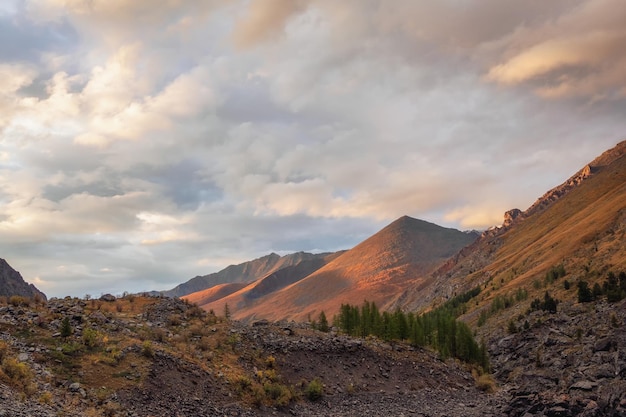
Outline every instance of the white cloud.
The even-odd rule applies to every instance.
[[[27,29],[45,28],[46,36],[21,46],[29,51],[0,57],[0,241],[0,255],[55,295],[168,288],[192,276],[274,251],[348,248],[403,213],[458,228],[482,228],[501,221],[504,209],[522,208],[624,136],[626,103],[624,96],[624,6],[618,0],[590,0],[506,3],[496,0],[480,2],[346,1],[235,1],[223,2],[124,0],[29,0],[13,11]],[[62,47],[52,47],[49,38],[54,37]]]

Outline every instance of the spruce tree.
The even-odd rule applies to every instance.
[[[328,332],[329,330],[329,326],[327,318],[324,312],[325,311],[321,311],[318,318],[318,322],[317,326],[318,330],[322,331],[323,332]]]
[[[61,323],[60,333],[61,337],[66,338],[68,337],[72,334],[72,330],[69,317],[65,316]]]

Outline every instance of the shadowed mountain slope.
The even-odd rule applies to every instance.
[[[11,296],[15,295],[32,298],[37,295],[45,300],[46,296],[33,285],[25,282],[20,273],[13,269],[5,260],[0,258],[0,296]]]
[[[338,252],[325,255],[327,256],[302,261],[294,265],[288,266],[271,273],[264,277],[228,293],[221,297],[212,297],[212,299],[206,299],[202,302],[194,301],[204,292],[194,293],[184,297],[183,298],[196,303],[207,310],[224,311],[225,305],[229,304],[229,310],[239,311],[254,304],[256,300],[281,289],[302,279],[310,275],[330,262],[342,254],[344,252]],[[240,284],[227,284],[231,286]],[[227,291],[233,287],[228,287]],[[211,291],[211,289],[204,291]]]
[[[445,228],[420,220],[404,216],[310,275],[303,279],[281,290],[259,298],[255,304],[233,312],[234,317],[241,319],[264,318],[275,320],[289,318],[303,321],[309,314],[316,315],[323,310],[330,316],[336,312],[342,303],[360,304],[365,298],[372,301],[383,307],[397,294],[403,291],[409,284],[418,285],[426,275],[463,247],[473,242],[478,236],[474,233],[466,233],[453,229]]]
[[[297,264],[302,261],[326,256],[328,254],[315,254],[303,252],[298,252],[280,257],[277,253],[272,253],[263,257],[236,265],[232,265],[218,272],[203,276],[198,276],[188,281],[177,286],[171,290],[163,292],[163,295],[171,297],[180,297],[210,288],[216,285],[230,283],[248,283],[254,281],[280,269]]]

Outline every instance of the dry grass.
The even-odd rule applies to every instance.
[[[483,283],[483,291],[465,317],[474,325],[479,316],[472,311],[488,308],[495,297],[514,293],[519,287],[528,290],[528,300],[518,304],[521,311],[526,310],[532,299],[541,298],[547,290],[555,299],[576,303],[576,282],[582,278],[592,286],[597,282],[601,284],[606,277],[608,266],[615,271],[626,269],[626,259],[623,255],[626,248],[625,231],[626,217],[626,158],[623,158],[587,180],[583,184],[552,204],[549,208],[520,222],[498,238],[502,243],[486,268],[476,271],[469,277],[465,275],[454,278],[466,283],[472,279]],[[544,280],[547,270],[561,263],[566,267],[567,275],[551,283]],[[502,314],[494,318],[495,324],[501,327],[514,315]],[[565,290],[563,283],[567,279],[571,289]],[[482,250],[487,251],[488,240]],[[489,276],[486,287],[484,279]]]

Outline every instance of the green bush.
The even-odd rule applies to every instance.
[[[306,397],[311,401],[315,401],[319,400],[322,396],[323,390],[323,384],[317,379],[313,379],[307,386],[305,390]]]
[[[102,336],[99,332],[91,328],[87,328],[83,330],[82,337],[82,342],[87,348],[92,349],[101,345],[102,343]]]
[[[155,354],[152,344],[150,341],[147,340],[143,342],[142,346],[142,350],[141,352],[143,356],[149,358],[153,358]]]

